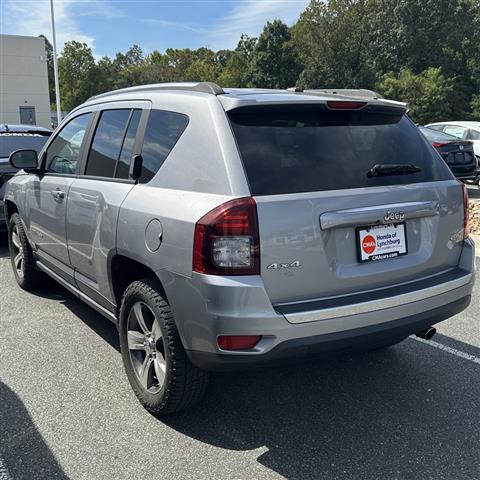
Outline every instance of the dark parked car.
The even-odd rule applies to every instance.
[[[454,136],[426,127],[419,127],[420,130],[431,144],[440,154],[457,178],[463,181],[475,181],[479,174],[478,169],[478,161],[475,155],[472,142],[466,140],[462,140]]]
[[[20,125],[0,124],[0,231],[6,230],[6,226],[4,216],[3,200],[7,181],[16,173],[16,169],[11,166],[8,161],[10,153],[22,149],[32,149],[38,152],[41,150],[46,141],[52,133],[51,130],[41,127],[29,125]]]

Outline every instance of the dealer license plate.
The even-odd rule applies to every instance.
[[[391,258],[407,254],[406,228],[405,223],[396,223],[398,224],[381,225],[366,227],[361,227],[357,228],[357,246],[358,258],[360,262],[368,262]]]

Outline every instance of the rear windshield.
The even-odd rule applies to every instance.
[[[229,116],[248,179],[252,195],[267,195],[358,188],[445,180],[453,178],[448,168],[419,132],[417,127],[405,116],[397,112],[375,110],[368,106],[359,111],[329,110],[325,107],[308,105],[291,107],[280,106],[270,107],[244,107],[230,111]],[[367,173],[375,164],[413,164],[421,168],[419,172],[402,175],[376,176],[368,177]]]
[[[22,149],[33,149],[39,152],[48,139],[49,135],[25,133],[16,133],[12,132],[0,133],[0,157],[8,157],[14,151]]]
[[[420,130],[424,135],[430,142],[454,142],[458,141],[458,138],[453,136],[430,128],[424,127],[419,127]]]

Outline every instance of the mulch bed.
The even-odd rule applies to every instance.
[[[469,208],[470,214],[470,229],[471,233],[478,234],[480,234],[480,202],[470,202]]]

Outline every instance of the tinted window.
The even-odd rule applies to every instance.
[[[143,163],[142,173],[140,182],[145,183],[153,178],[180,137],[188,124],[188,117],[182,114],[171,112],[156,110],[152,110],[149,117],[146,129],[142,151]]]
[[[37,151],[38,154],[48,139],[49,135],[42,134],[6,132],[4,133],[0,133],[0,157],[7,157],[14,151],[22,149],[32,149]]]
[[[67,124],[62,129],[49,146],[47,152],[47,170],[57,173],[72,174],[76,173],[76,169],[86,130],[91,120],[92,114],[89,113],[79,116],[73,119]]]
[[[130,114],[130,109],[123,110],[107,110],[102,112],[101,116],[96,129],[92,145],[90,150],[85,174],[87,175],[113,178],[117,161],[119,157],[125,132]]]
[[[369,187],[441,180],[451,178],[448,168],[428,145],[412,122],[403,115],[371,111],[332,111],[309,105],[303,106],[274,108],[258,107],[233,110],[229,115],[253,195],[262,195]],[[376,164],[414,164],[422,168],[420,172],[405,175],[367,176],[367,172]]]
[[[125,179],[129,178],[129,172],[132,155],[138,127],[141,115],[141,110],[134,110],[130,118],[128,127],[123,144],[115,177]]]

